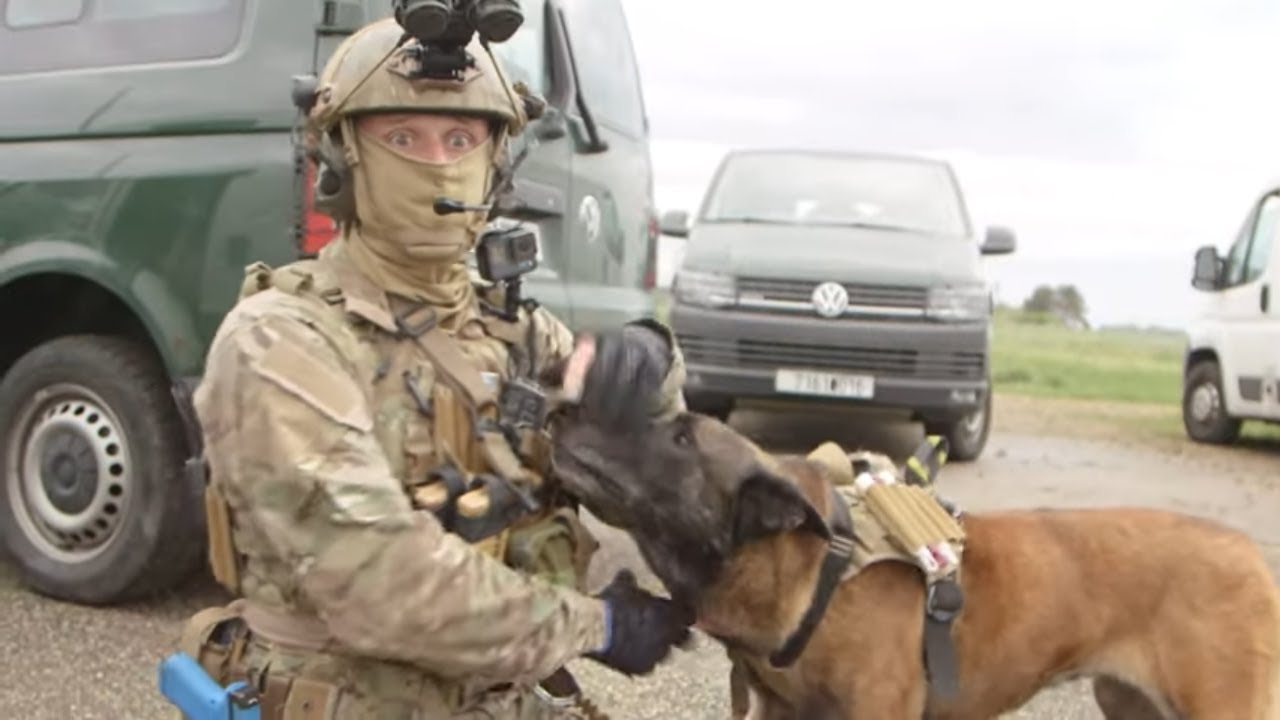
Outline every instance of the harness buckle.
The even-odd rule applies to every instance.
[[[533,690],[534,695],[543,703],[549,707],[559,710],[566,710],[574,708],[578,705],[580,697],[580,693],[575,691],[574,693],[564,696],[555,696],[540,684],[535,684]]]
[[[394,322],[399,331],[410,338],[418,338],[435,327],[439,321],[435,310],[426,303],[420,303],[409,307],[399,313],[394,314]],[[426,318],[419,322],[414,322],[409,318],[422,310],[426,310]]]
[[[854,538],[838,533],[833,533],[828,548],[828,553],[843,558],[848,558],[853,556],[855,543]]]
[[[932,619],[941,623],[949,623],[958,615],[964,604],[963,594],[956,582],[948,577],[933,582],[928,585],[925,607],[927,615]]]

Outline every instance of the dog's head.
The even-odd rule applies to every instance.
[[[603,522],[628,531],[651,568],[677,601],[696,607],[703,590],[714,583],[734,553],[748,543],[783,532],[800,531],[829,539],[828,525],[785,469],[787,461],[773,458],[731,428],[712,418],[687,412],[627,436],[607,433],[569,413],[555,419],[553,460],[556,474],[567,490]]]

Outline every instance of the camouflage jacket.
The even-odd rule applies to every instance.
[[[212,484],[221,492],[231,513],[242,595],[253,603],[323,622],[342,654],[407,663],[440,677],[537,681],[580,654],[601,647],[606,636],[602,603],[579,592],[515,570],[444,529],[432,513],[415,509],[407,488],[440,461],[439,426],[421,405],[436,384],[437,370],[416,342],[397,334],[388,296],[342,259],[341,245],[334,244],[317,259],[278,268],[250,267],[242,297],[218,328],[195,399]],[[539,369],[572,351],[572,333],[549,313],[540,308],[530,313],[523,361]],[[506,380],[511,370],[511,347],[473,323],[456,333],[461,354],[483,371]],[[684,407],[679,388],[684,369],[670,334],[673,356],[671,372],[655,412]]]

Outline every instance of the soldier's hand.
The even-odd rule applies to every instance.
[[[611,430],[633,430],[643,425],[658,394],[669,368],[669,351],[665,339],[652,330],[639,325],[629,325],[620,331],[596,335],[581,387],[581,407],[585,417]]]
[[[603,651],[585,655],[627,675],[646,674],[652,671],[656,665],[668,656],[673,646],[685,646],[691,638],[692,613],[680,607],[671,600],[653,595],[638,586],[634,575],[630,570],[622,569],[597,597],[605,601],[610,609],[610,641]]]

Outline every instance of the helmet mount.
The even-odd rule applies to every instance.
[[[507,41],[524,22],[518,0],[392,0],[395,20],[405,31],[406,38],[413,37],[419,44],[410,51],[415,55],[418,77],[459,80],[468,69],[475,66],[475,59],[465,48],[478,33],[482,45],[487,48],[489,43]]]

